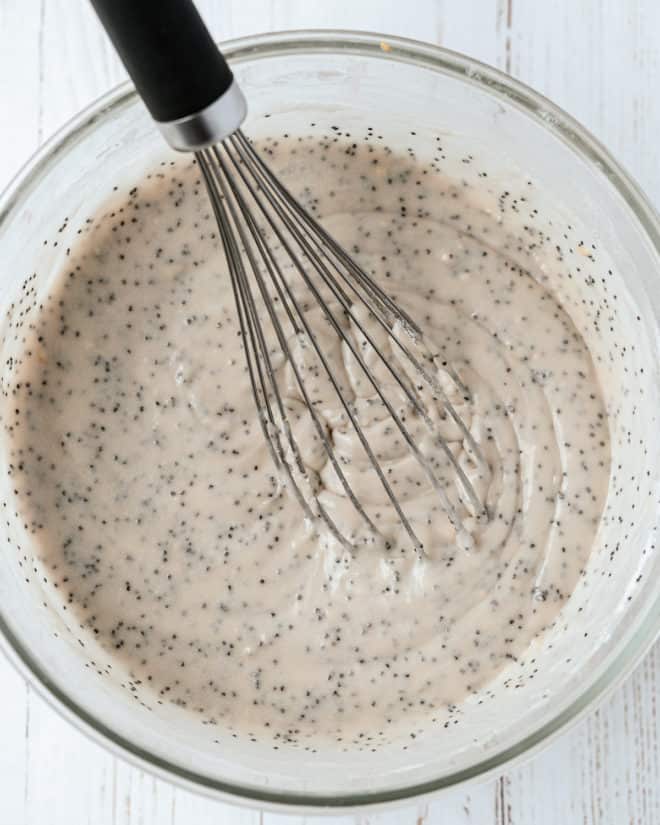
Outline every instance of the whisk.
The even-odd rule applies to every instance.
[[[282,364],[286,365],[311,422],[313,431],[347,498],[372,535],[378,535],[378,526],[348,481],[344,458],[339,454],[309,386],[310,372],[296,355],[300,349],[314,358],[313,379],[323,376],[334,396],[344,423],[352,429],[396,517],[419,553],[425,549],[361,423],[354,399],[339,376],[309,317],[309,305],[315,306],[387,414],[391,431],[398,434],[426,477],[459,538],[470,541],[456,506],[446,491],[450,481],[441,467],[422,451],[407,424],[401,401],[419,417],[459,484],[459,497],[473,518],[488,519],[487,508],[432,413],[436,405],[459,432],[467,455],[482,479],[490,473],[487,460],[438,377],[439,367],[467,402],[471,396],[456,371],[428,346],[418,325],[328,233],[276,177],[240,128],[248,112],[245,98],[191,0],[91,0],[150,113],[169,144],[176,150],[194,152],[210,197],[227,261],[254,402],[275,465],[310,520],[321,520],[340,543],[352,550],[356,538],[343,532],[314,491],[281,385]]]

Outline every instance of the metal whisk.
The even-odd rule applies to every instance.
[[[248,110],[243,95],[190,0],[91,0],[158,126],[173,149],[194,152],[211,200],[228,265],[252,390],[263,432],[278,470],[310,519],[321,520],[340,543],[352,548],[353,538],[344,534],[314,491],[281,385],[284,364],[290,370],[296,390],[310,417],[315,435],[349,502],[374,535],[378,528],[349,482],[344,464],[310,389],[310,380],[324,380],[334,395],[343,420],[352,429],[397,518],[419,553],[424,549],[383,465],[361,426],[355,402],[309,318],[309,305],[316,307],[388,415],[393,432],[397,432],[423,472],[455,531],[466,538],[461,517],[447,492],[448,480],[430,455],[424,454],[406,423],[402,402],[422,421],[458,482],[460,499],[475,518],[487,518],[486,508],[431,412],[436,407],[459,429],[466,452],[482,477],[489,475],[488,462],[437,376],[439,366],[467,401],[470,394],[451,365],[440,362],[426,343],[419,327],[320,225],[273,174],[240,128]],[[315,365],[312,370],[302,362],[298,350],[311,354]],[[386,374],[391,384],[383,384],[376,371]],[[383,351],[385,341],[396,358]]]

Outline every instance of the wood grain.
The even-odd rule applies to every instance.
[[[636,0],[558,0],[549,4],[526,0],[419,0],[414,5],[388,0],[198,0],[216,37],[229,38],[266,30],[317,27],[366,29],[437,42],[508,71],[552,98],[588,126],[636,176],[656,204],[660,204],[660,3]],[[587,825],[658,825],[660,821],[660,646],[656,646],[631,678],[601,708],[535,758],[494,781],[449,792],[437,800],[384,813],[332,819],[335,825],[549,825],[560,823]],[[4,660],[0,662],[0,825],[191,825],[319,825],[328,819],[278,816],[219,804],[175,788],[125,764],[82,736],[38,698]],[[65,0],[0,0],[0,98],[3,102],[0,184],[4,184],[41,142],[81,108],[125,77],[87,3]]]

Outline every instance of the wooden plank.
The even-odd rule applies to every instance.
[[[25,769],[26,809],[24,821],[28,823],[43,822],[46,811],[49,825],[69,825],[73,822],[87,822],[93,812],[95,825],[108,825],[112,823],[114,787],[111,779],[114,761],[112,756],[86,738],[50,708],[34,691],[30,691],[28,704],[29,716],[28,725],[29,737]]]
[[[3,150],[0,154],[0,187],[5,184],[38,146],[40,127],[40,113],[38,105],[41,68],[39,56],[39,29],[42,9],[40,3],[29,3],[28,13],[17,3],[0,3],[0,99],[3,105],[2,126]],[[9,824],[26,822],[28,810],[28,794],[27,771],[30,743],[29,689],[7,660],[1,659],[0,664],[0,788],[1,821]],[[16,82],[17,68],[20,72],[20,83]]]
[[[173,825],[189,825],[193,823],[197,825],[261,825],[263,818],[263,814],[257,810],[252,810],[213,801],[203,797],[177,789],[175,797],[172,820]],[[150,824],[152,821],[156,825],[157,820],[147,820]]]
[[[27,791],[26,784],[27,774],[26,767],[30,729],[28,711],[28,689],[24,681],[7,661],[0,659],[0,802],[2,812],[0,823],[5,816],[7,823],[20,823],[25,820]]]
[[[561,738],[549,749],[527,764],[510,772],[502,785],[504,806],[515,813],[521,822],[549,825],[558,822],[579,822],[585,825],[618,825],[623,822],[650,825],[660,822],[660,764],[659,755],[660,727],[657,713],[660,649],[657,645],[630,680],[606,703],[569,734]]]
[[[56,130],[75,114],[99,96],[126,78],[126,73],[94,15],[90,3],[72,3],[65,0],[50,0],[45,5],[42,30],[40,37],[43,69],[41,75],[41,124],[46,135]]]
[[[142,823],[162,823],[168,825],[173,822],[173,815],[175,808],[175,788],[168,783],[163,782],[119,759],[113,761],[113,825],[142,825]]]
[[[660,52],[656,35],[660,28],[660,4],[639,0],[568,3],[538,4],[512,0],[511,23],[509,29],[511,44],[510,64],[512,73],[545,94],[575,116],[609,147],[614,154],[639,180],[649,194],[660,202],[660,147],[657,137],[660,126],[660,108],[657,96],[660,80]]]
[[[0,3],[0,31],[2,38],[2,45],[0,49],[0,99],[3,107],[2,118],[2,138],[3,150],[0,154],[0,180],[4,184],[28,158],[39,144],[40,124],[39,91],[42,66],[39,55],[40,38],[41,4],[35,0],[30,0],[24,5],[15,1]]]

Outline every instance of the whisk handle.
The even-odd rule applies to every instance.
[[[192,0],[90,0],[95,10],[151,115],[173,148],[188,151],[193,151],[221,140],[239,127],[247,112],[246,102],[225,59],[212,38]]]

